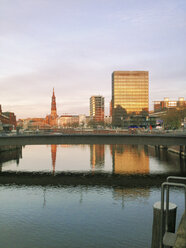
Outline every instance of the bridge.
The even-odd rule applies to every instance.
[[[165,134],[48,134],[40,135],[42,134],[32,135],[24,135],[4,136],[0,136],[0,146],[5,145],[32,145],[53,144],[126,144],[147,145],[151,145],[174,146],[172,145],[186,146],[186,134],[171,134],[167,133]]]

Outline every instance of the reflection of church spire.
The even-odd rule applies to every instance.
[[[53,144],[51,146],[51,152],[52,160],[53,174],[55,174],[55,170],[56,158],[57,149],[57,145]]]

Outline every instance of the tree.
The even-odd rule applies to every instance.
[[[186,115],[186,109],[176,110],[178,109],[169,109],[166,114],[161,117],[162,119],[164,124],[164,128],[167,129],[177,129],[181,127],[181,124],[183,120]]]

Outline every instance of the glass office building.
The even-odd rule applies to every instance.
[[[113,124],[116,125],[120,123],[123,118],[125,118],[126,114],[139,114],[143,112],[141,111],[145,111],[148,112],[149,108],[149,80],[148,71],[114,71],[112,74],[112,116]]]

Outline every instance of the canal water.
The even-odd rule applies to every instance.
[[[40,248],[56,248],[60,247],[69,248],[96,248],[104,247],[113,248],[118,247],[135,248],[150,247],[151,243],[153,204],[160,199],[160,187],[138,187],[138,182],[136,182],[136,187],[117,187],[116,185],[111,187],[85,186],[66,186],[59,185],[58,187],[50,186],[28,186],[6,185],[0,184],[0,235],[1,247],[6,248],[25,248],[29,247]],[[15,172],[15,177],[17,172],[35,172],[37,173],[48,172],[54,175],[63,172],[100,172],[130,175],[133,174],[165,174],[174,173],[182,175],[185,171],[185,160],[174,154],[161,149],[161,151],[149,146],[118,145],[43,145],[41,146],[31,146],[19,147],[15,150],[0,153],[0,158],[1,174],[8,172]],[[184,210],[184,200],[182,192],[174,189],[171,193],[171,201],[178,205],[178,210],[177,223],[178,223]]]
[[[160,150],[152,146],[128,145],[96,145],[36,145],[20,147],[11,151],[3,152],[0,153],[0,168],[2,172],[8,171],[23,172],[50,172],[54,173],[65,172],[100,172],[120,174],[157,174],[180,173],[186,171],[186,160],[181,158],[176,154],[164,150]]]

